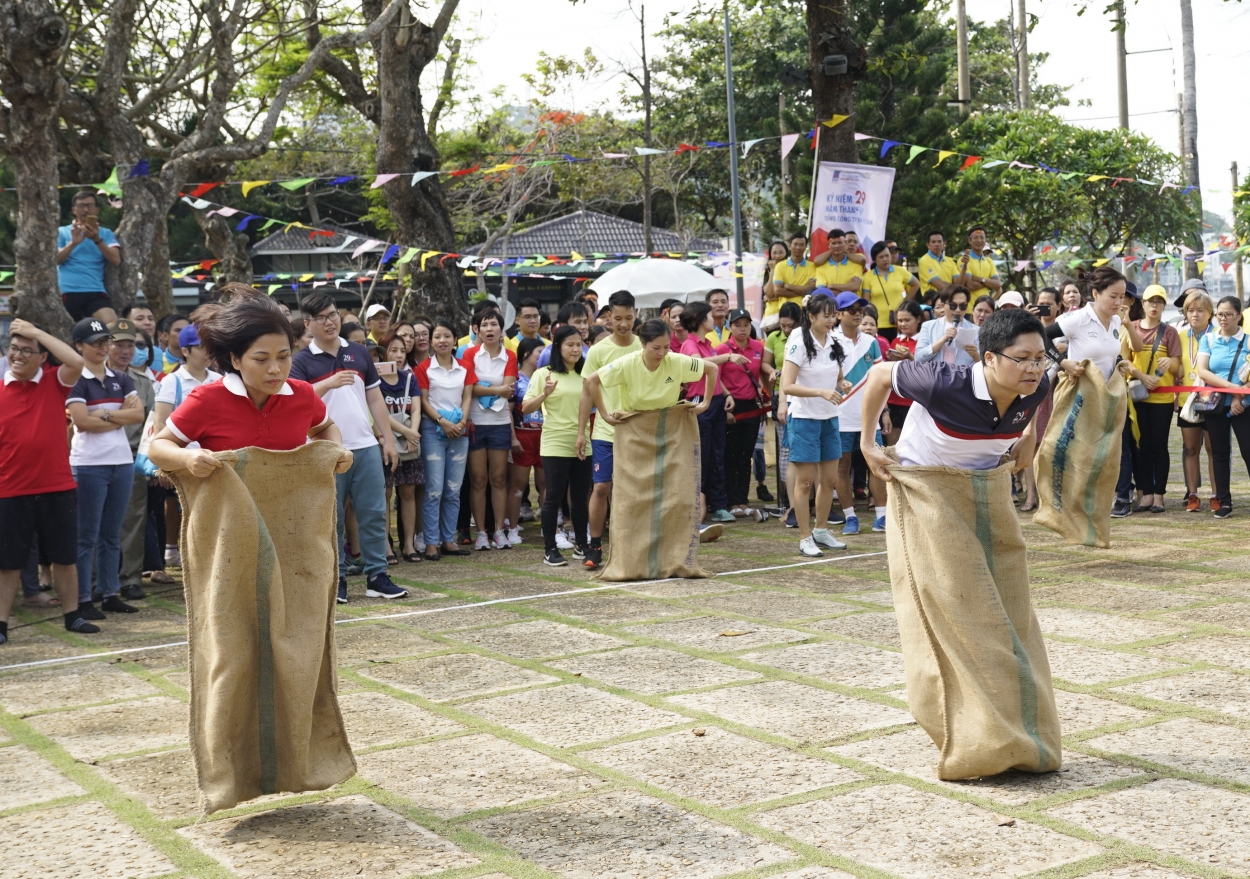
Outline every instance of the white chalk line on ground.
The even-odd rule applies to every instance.
[[[614,583],[605,586],[581,588],[526,596],[496,599],[475,603],[416,610],[388,615],[375,615],[337,620],[334,625],[341,625],[402,618],[484,607],[501,604],[531,601],[617,589],[633,589],[670,582],[678,582],[688,578],[671,577],[662,579]],[[64,664],[182,646],[186,646],[188,642],[184,640],[164,644],[93,653],[1,666],[0,672],[11,670]],[[717,573],[715,577],[751,574],[885,555],[885,550],[848,556],[834,556],[810,561]]]

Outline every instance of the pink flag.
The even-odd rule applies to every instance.
[[[786,134],[781,137],[781,158],[783,159],[790,153],[800,136],[798,133]]]
[[[399,176],[399,174],[391,173],[389,174],[381,174],[377,175],[375,181],[371,184],[371,188],[378,188]]]

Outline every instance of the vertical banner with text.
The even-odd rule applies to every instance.
[[[894,167],[823,162],[819,165],[811,206],[810,251],[813,257],[827,250],[827,233],[834,228],[857,233],[862,249],[866,255],[874,243],[885,238],[888,213],[895,172]]]

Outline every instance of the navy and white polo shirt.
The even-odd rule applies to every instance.
[[[289,376],[314,385],[342,371],[353,371],[359,378],[348,386],[333,389],[321,395],[330,416],[341,432],[344,448],[355,451],[378,445],[366,399],[366,391],[379,387],[381,382],[370,353],[364,346],[339,338],[339,349],[332,354],[322,349],[315,340],[294,356]]]
[[[75,427],[70,454],[71,467],[133,464],[134,459],[125,430],[121,428],[100,432],[84,432]],[[84,404],[89,412],[103,409],[120,410],[126,398],[138,395],[133,381],[124,371],[116,373],[105,366],[103,379],[98,379],[87,370],[83,372],[66,400],[67,407],[75,403]]]
[[[995,468],[1027,428],[1036,410],[1048,393],[1049,381],[1044,375],[1034,393],[1016,398],[1002,417],[990,396],[982,363],[966,366],[937,362],[900,361],[892,366],[892,382],[895,393],[914,400],[896,447],[900,462],[905,465],[946,466],[972,470],[986,470]]]

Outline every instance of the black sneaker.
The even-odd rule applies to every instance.
[[[757,499],[763,502],[773,502],[775,499],[765,483],[757,483]]]
[[[109,613],[123,613],[128,614],[137,613],[138,609],[123,602],[118,595],[114,595],[104,599],[101,605],[101,609]]]
[[[134,584],[123,586],[120,591],[121,598],[128,600],[142,600],[146,598],[146,594],[140,586]]]
[[[1213,514],[1216,519],[1224,519],[1230,517],[1232,513],[1232,508],[1229,506],[1220,506]]]
[[[1111,514],[1111,518],[1125,518],[1131,515],[1132,511],[1132,504],[1130,500],[1116,498]]]
[[[347,586],[346,578],[340,575],[338,586],[336,600],[337,604],[344,604],[348,603]]]
[[[602,547],[590,547],[588,546],[585,551],[583,563],[583,567],[590,570],[599,570],[602,566]]]
[[[832,525],[844,525],[847,519],[840,509],[832,508],[827,518],[827,524]]]
[[[390,600],[404,598],[408,595],[408,591],[397,586],[391,581],[388,574],[384,572],[376,575],[367,581],[366,592],[366,597],[375,598],[382,598]]]
[[[567,562],[557,549],[552,549],[545,552],[543,561],[546,565],[554,567],[566,566]]]
[[[88,601],[79,603],[78,608],[83,619],[97,621],[106,619],[105,614],[95,607],[93,602]]]
[[[575,546],[571,553],[573,558],[580,561],[585,559],[587,550],[587,546],[581,545],[583,546]]]

